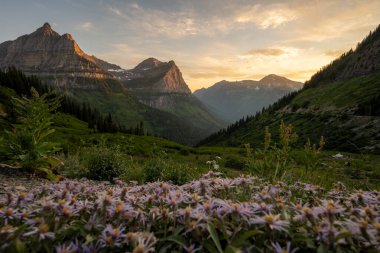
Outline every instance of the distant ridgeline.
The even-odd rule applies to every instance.
[[[290,80],[286,78],[274,74],[270,74],[258,81],[252,80],[246,80],[230,82],[228,81],[221,81],[208,88],[203,88],[195,91],[194,95],[206,105],[209,109],[222,117],[226,122],[231,123],[239,119],[248,115],[252,115],[275,102],[285,95],[286,95],[303,87],[303,83]]]
[[[59,95],[54,91],[54,87],[45,85],[35,76],[26,76],[20,71],[13,67],[9,67],[6,71],[0,71],[0,105],[4,105],[9,120],[14,120],[14,114],[11,102],[12,93],[21,96],[31,97],[31,88],[33,87],[41,94],[47,93],[52,95],[61,97],[61,106],[59,107],[59,111],[74,116],[83,121],[88,123],[88,127],[102,133],[111,133],[120,132],[141,135],[147,134],[143,127],[143,123],[142,122],[135,127],[127,128],[120,124],[114,120],[111,113],[105,114],[100,113],[97,109],[92,108],[90,104],[86,103],[81,103],[74,99],[65,95]]]
[[[380,29],[380,25],[362,41],[358,44],[355,50],[351,50],[321,69],[305,84],[303,88],[284,97],[277,102],[253,116],[241,120],[201,141],[198,145],[231,145],[235,146],[250,142],[253,147],[261,147],[264,133],[263,129],[268,125],[275,139],[281,120],[288,124],[292,124],[299,135],[298,145],[302,146],[309,137],[316,143],[321,135],[326,138],[326,148],[358,152],[373,152],[380,153]]]

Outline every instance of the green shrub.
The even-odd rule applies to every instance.
[[[234,169],[242,170],[246,165],[246,163],[243,159],[236,156],[227,156],[225,159],[225,167],[229,168]]]
[[[175,184],[183,184],[190,181],[200,175],[201,173],[197,168],[189,167],[188,166],[179,164],[170,160],[159,158],[155,158],[157,159],[152,159],[147,162],[144,167],[143,170],[145,178],[145,181],[150,182],[158,180],[165,181],[171,181]]]
[[[123,167],[120,173],[119,177],[124,181],[136,181],[142,183],[144,182],[145,178],[144,169],[142,165],[134,161],[132,157],[130,156],[129,158],[125,158],[123,162]]]
[[[162,180],[166,181],[170,181],[178,185],[183,184],[189,181],[190,181],[190,175],[189,175],[187,170],[182,166],[176,165],[178,166],[169,166],[163,171]]]
[[[117,150],[112,150],[108,148],[102,148],[98,149],[94,149],[94,152],[90,152],[87,163],[88,169],[88,173],[87,177],[90,179],[99,180],[107,180],[112,182],[114,178],[116,178],[120,176],[122,172],[123,168],[123,162],[121,156]]]
[[[182,155],[187,156],[190,154],[190,151],[187,149],[182,148],[179,153]]]
[[[162,176],[162,172],[165,165],[163,161],[160,159],[150,159],[144,166],[143,170],[144,172],[145,177],[145,181],[151,182],[160,179]]]

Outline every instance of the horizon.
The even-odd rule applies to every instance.
[[[215,1],[207,0],[200,3],[176,0],[171,1],[159,0],[152,2],[143,0],[119,1],[93,1],[85,0],[78,2],[67,0],[63,3],[56,3],[40,1],[8,1],[3,4],[0,17],[1,23],[12,23],[12,26],[3,26],[0,38],[0,42],[13,40],[22,35],[31,33],[46,22],[50,22],[52,29],[61,34],[70,33],[84,52],[120,66],[126,69],[131,69],[146,58],[153,57],[161,61],[174,60],[179,67],[186,82],[192,91],[202,88],[206,88],[220,81],[258,80],[270,74],[275,74],[296,81],[305,82],[319,69],[355,46],[371,31],[379,24],[376,18],[380,13],[380,1],[314,1],[306,4],[301,1],[286,2],[282,1],[269,1],[265,2],[241,0],[232,2],[225,0],[216,8]],[[11,22],[16,11],[22,14],[21,22]]]

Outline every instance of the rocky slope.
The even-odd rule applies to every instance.
[[[207,89],[203,88],[194,92],[195,96],[208,106],[209,109],[222,117],[226,121],[231,123],[239,119],[248,115],[252,115],[278,100],[287,93],[300,89],[303,85],[302,83],[293,81],[283,77],[271,74],[258,81],[246,80],[233,82],[223,81],[217,83]]]

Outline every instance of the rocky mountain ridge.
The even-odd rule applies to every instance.
[[[195,96],[208,106],[209,109],[222,117],[227,121],[231,123],[243,117],[254,114],[258,111],[276,101],[285,95],[302,87],[302,83],[290,80],[284,77],[271,74],[258,81],[250,80],[246,80],[231,82],[223,80],[206,89],[204,88],[194,92]]]
[[[19,36],[15,41],[8,41],[0,44],[0,68],[3,69],[11,65],[23,71],[27,74],[35,74],[41,76],[49,75],[62,76],[69,75],[73,77],[104,78],[110,78],[113,76],[96,64],[98,59],[83,52],[72,36],[68,33],[61,35],[54,31],[48,23],[46,23],[34,32],[28,35]]]

